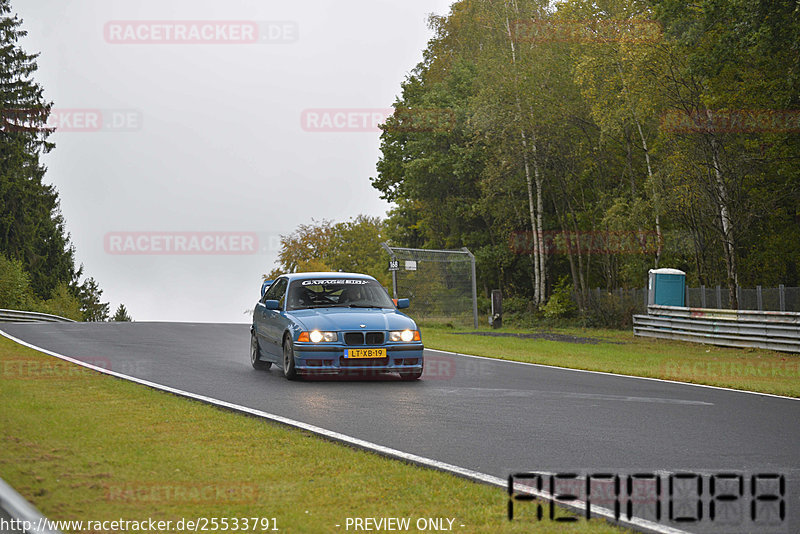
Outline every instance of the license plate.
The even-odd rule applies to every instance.
[[[344,349],[344,358],[386,358],[387,354],[385,348],[367,348],[363,349]]]

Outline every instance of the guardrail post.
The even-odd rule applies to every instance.
[[[472,298],[473,316],[474,328],[477,329],[479,325],[478,314],[477,300],[476,277],[476,261],[474,256],[466,247],[462,247],[462,251],[466,252],[469,256],[471,263],[471,275],[472,279],[471,282]]]
[[[391,271],[392,276],[392,280],[393,298],[398,299],[397,290],[397,273],[396,269]],[[396,261],[396,257],[394,253],[389,246],[387,242],[381,243],[382,247],[386,250],[389,255],[391,261]]]
[[[716,291],[717,309],[722,309],[722,307],[721,286],[717,284],[716,288]]]
[[[706,292],[705,285],[701,284],[700,288],[701,294],[701,306],[702,308],[706,308]]]
[[[757,308],[759,311],[763,311],[762,286],[758,285],[756,286],[757,304]]]
[[[785,312],[786,311],[785,298],[785,286],[781,283],[778,287],[779,291],[779,308],[781,312]]]

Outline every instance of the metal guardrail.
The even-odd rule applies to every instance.
[[[55,315],[43,313],[17,310],[0,309],[0,323],[4,322],[25,323],[52,322],[77,322],[73,320]]]
[[[0,478],[0,533],[49,534],[61,534],[60,531],[49,528],[50,524],[42,514],[10,486]]]
[[[659,338],[735,347],[760,348],[788,352],[800,353],[800,313],[788,312],[695,308],[649,305],[647,315],[633,315],[634,335],[645,337]]]

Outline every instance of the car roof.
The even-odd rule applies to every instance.
[[[311,272],[307,273],[292,273],[284,275],[289,281],[319,278],[335,278],[358,279],[366,279],[375,280],[373,276],[358,273],[336,272]]]

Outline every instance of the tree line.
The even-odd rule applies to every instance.
[[[800,285],[800,8],[791,0],[699,0],[690,4],[676,0],[458,0],[446,16],[430,16],[429,24],[434,32],[421,61],[406,78],[381,135],[381,155],[372,184],[394,206],[386,222],[386,234],[396,245],[423,248],[470,248],[477,258],[479,283],[485,293],[495,287],[541,308],[556,289],[570,288],[582,310],[589,306],[590,288],[643,288],[649,268],[674,267],[687,271],[687,283],[727,286],[732,306],[737,306],[735,285]]]
[[[44,181],[46,170],[40,158],[53,149],[55,145],[47,139],[54,130],[46,125],[53,105],[43,97],[43,89],[35,80],[37,54],[28,54],[19,46],[19,40],[26,35],[22,22],[12,11],[9,0],[0,0],[0,308],[47,312],[76,320],[101,321],[109,319],[109,303],[102,301],[102,291],[94,278],[83,276],[83,266],[75,266],[75,252],[60,211],[58,193],[54,187]],[[112,320],[131,320],[124,305],[120,305]]]
[[[380,218],[361,214],[348,220],[336,223],[326,220],[299,225],[292,233],[281,236],[281,247],[276,261],[277,265],[272,271],[264,275],[264,279],[274,279],[284,273],[305,272],[333,272],[338,271],[363,273],[373,276],[385,286],[389,285],[391,280],[388,270],[388,254],[382,251],[381,244],[387,239],[385,222]]]

